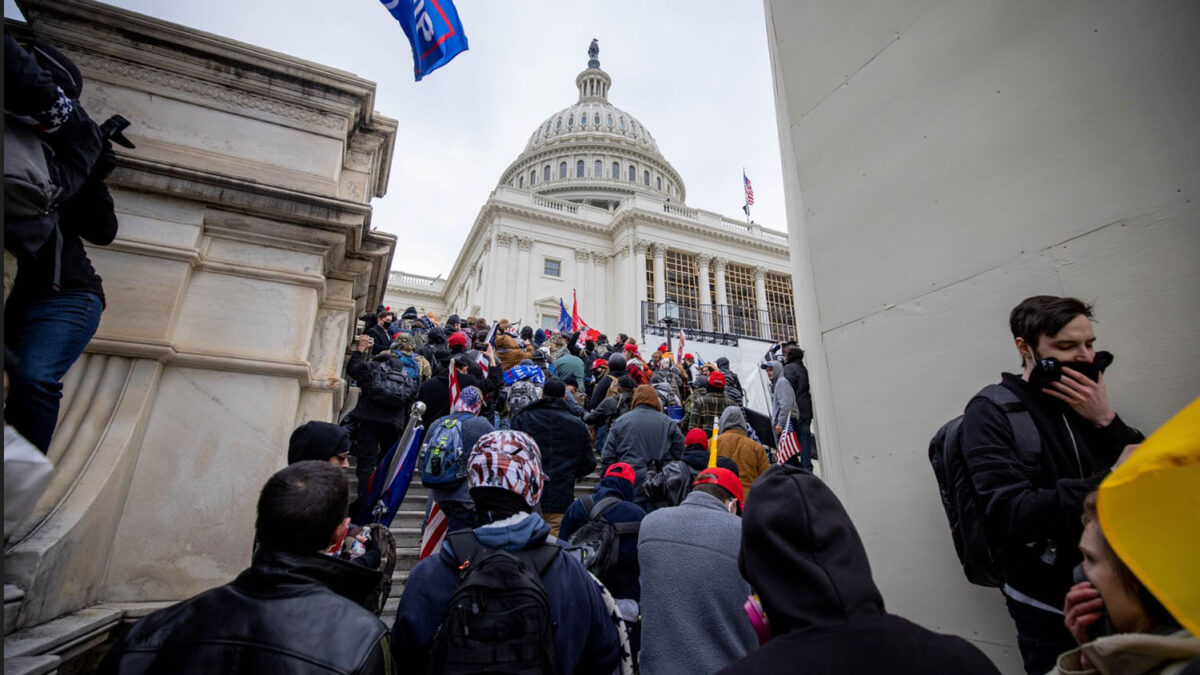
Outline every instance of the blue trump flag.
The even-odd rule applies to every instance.
[[[426,75],[449,62],[459,53],[468,49],[468,41],[452,0],[380,0],[383,5],[400,24],[412,47],[414,63],[415,80],[419,81]]]
[[[569,334],[572,328],[572,320],[571,316],[566,309],[561,296],[560,299],[560,315],[558,323],[558,331]]]

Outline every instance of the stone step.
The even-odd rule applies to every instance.
[[[422,531],[420,526],[413,527],[397,526],[393,522],[393,526],[389,528],[396,541],[397,549],[404,548],[419,547],[421,539]]]

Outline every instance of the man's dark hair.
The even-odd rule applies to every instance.
[[[348,512],[349,484],[345,472],[327,462],[311,460],[295,463],[281,470],[268,479],[261,492],[257,508],[256,533],[259,541],[263,546],[280,551],[305,554],[317,553],[328,547],[334,534]]]
[[[702,492],[713,496],[719,499],[723,502],[728,502],[737,498],[734,495],[724,488],[718,485],[709,483],[704,483],[693,486],[694,491]]]
[[[1092,319],[1093,307],[1075,298],[1041,295],[1025,299],[1011,311],[1009,321],[1013,338],[1020,337],[1032,348],[1036,348],[1041,335],[1053,336],[1059,332],[1071,321],[1081,314]]]
[[[391,315],[395,314],[390,310],[385,309],[377,312],[376,314],[376,318],[381,320],[384,316]]]

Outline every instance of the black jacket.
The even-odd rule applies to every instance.
[[[420,386],[417,399],[426,405],[426,410],[422,417],[422,424],[427,428],[435,419],[449,414],[451,406],[449,398],[449,370],[446,369],[432,377]],[[468,373],[457,374],[457,380],[460,392],[470,386],[479,386],[479,382]]]
[[[434,327],[429,332],[426,338],[426,344],[416,351],[425,358],[430,364],[433,375],[437,375],[447,370],[449,366],[450,356],[447,344],[447,335],[441,327]]]
[[[359,604],[380,582],[380,573],[325,555],[302,555],[259,549],[250,568],[231,582],[149,615],[135,624],[109,655],[99,672],[127,674],[146,673],[221,673],[225,675],[260,673],[320,674],[343,673],[385,673],[389,649],[387,628]]]
[[[783,376],[792,386],[795,393],[797,413],[801,422],[813,419],[813,413],[808,372],[800,357],[786,362],[782,372]]]
[[[957,673],[987,674],[999,672],[981,651],[962,638],[938,634],[885,611],[883,599],[873,581],[866,553],[855,527],[834,493],[809,471],[784,464],[770,469],[754,483],[755,500],[748,500],[742,520],[742,542],[738,568],[760,597],[774,637],[762,648],[719,672],[723,675],[743,674],[766,675],[789,673]]]
[[[397,408],[383,405],[372,398],[370,388],[370,372],[372,368],[378,368],[381,361],[389,361],[392,370],[401,370],[403,366],[398,357],[390,354],[381,355],[367,362],[362,351],[354,350],[347,366],[347,373],[354,378],[363,390],[350,416],[357,420],[390,424],[397,428],[402,428],[407,424],[410,404]]]
[[[371,348],[372,355],[376,355],[390,348],[391,339],[386,327],[376,322],[376,324],[366,329],[364,333],[374,338],[374,343]]]
[[[599,578],[614,598],[627,598],[640,601],[640,571],[637,554],[638,537],[636,532],[619,535],[617,563]],[[593,490],[593,505],[608,497],[619,497],[623,502],[610,507],[601,517],[602,521],[614,524],[635,522],[640,523],[646,516],[645,510],[632,502],[634,486],[628,481],[618,476],[604,477]],[[558,537],[567,542],[573,534],[589,522],[588,513],[581,500],[576,499],[564,513]]]
[[[541,499],[542,510],[551,513],[564,513],[574,499],[574,486],[577,479],[587,475],[595,468],[596,463],[588,431],[584,423],[571,411],[564,400],[543,397],[525,407],[512,421],[511,429],[526,432],[535,439],[541,452],[542,466],[548,478]]]
[[[986,527],[993,550],[999,551],[1006,584],[1053,607],[1062,607],[1066,592],[1072,584],[1072,569],[1082,560],[1077,546],[1082,532],[1081,517],[1083,500],[1090,491],[1096,489],[1125,445],[1140,442],[1142,435],[1117,418],[1102,430],[1077,415],[1068,405],[1034,390],[1020,376],[1004,373],[1001,384],[1019,397],[1033,418],[1041,443],[1040,461],[1035,465],[1018,460],[1012,428],[1003,411],[985,398],[975,398],[967,405],[961,427],[963,456],[984,506]]]

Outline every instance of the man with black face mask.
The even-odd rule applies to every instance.
[[[1072,570],[1082,559],[1075,546],[1081,533],[1080,517],[1085,496],[1097,487],[1127,446],[1141,441],[1141,433],[1125,424],[1111,408],[1102,371],[1111,361],[1111,354],[1095,352],[1092,307],[1074,298],[1035,296],[1022,301],[1010,314],[1010,328],[1024,368],[1020,375],[1004,373],[1000,384],[984,390],[967,404],[961,426],[962,454],[978,497],[989,547],[1000,568],[1008,610],[1015,623],[1026,672],[1043,673],[1054,667],[1057,652],[1074,648],[1074,641],[1064,626],[1062,611],[1066,592],[1072,586]]]

